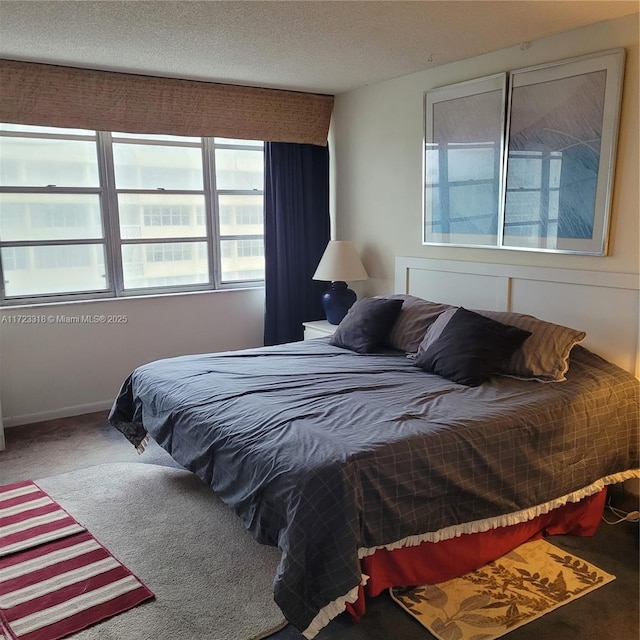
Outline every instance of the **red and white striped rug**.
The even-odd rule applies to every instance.
[[[0,557],[50,541],[59,539],[85,530],[41,489],[30,480],[0,487]]]
[[[0,639],[13,640],[56,640],[129,609],[153,597],[153,593],[67,513],[33,482],[28,481],[0,487]]]

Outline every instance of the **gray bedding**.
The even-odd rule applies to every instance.
[[[304,631],[322,608],[359,585],[361,578],[357,551],[469,522],[494,518],[540,505],[584,488],[599,479],[638,467],[638,380],[583,348],[574,347],[566,382],[548,384],[497,377],[478,387],[464,387],[416,368],[402,353],[358,355],[320,339],[261,349],[165,359],[140,367],[126,380],[110,414],[110,421],[136,446],[148,433],[180,463],[203,479],[239,515],[259,542],[280,547],[282,558],[274,584],[275,599],[290,623]]]

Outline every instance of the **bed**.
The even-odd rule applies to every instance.
[[[638,381],[630,371],[637,359],[637,283],[623,278],[580,284],[581,274],[532,270],[501,272],[503,267],[411,259],[398,259],[396,294],[356,306],[350,323],[343,321],[334,337],[241,351],[170,358],[139,367],[124,382],[108,419],[140,450],[151,436],[178,462],[201,477],[241,517],[258,542],[279,547],[283,555],[274,582],[274,598],[288,620],[310,638],[347,607],[354,616],[363,614],[364,595],[411,579],[439,577],[436,548],[461,560],[441,568],[446,576],[489,560],[542,531],[592,533],[602,509],[604,487],[638,476]],[[519,362],[524,351],[540,365],[541,342],[550,326],[568,331],[561,364],[548,381],[538,370],[536,379],[526,379],[507,368],[476,385],[459,383],[437,373],[444,343],[463,346],[469,320],[495,331],[495,323],[518,329],[506,337],[523,341],[499,361]],[[576,323],[561,325],[558,317],[540,320],[560,307],[545,298],[535,318],[517,301],[537,302],[531,290],[543,283],[547,296],[564,278],[567,288],[599,286],[606,297],[616,288],[636,323],[621,322],[614,340],[608,336],[606,351],[618,364],[591,351]],[[372,309],[399,308],[372,349],[361,352],[345,347],[365,324],[370,338]],[[598,337],[601,326],[582,317],[588,326]],[[425,567],[408,576],[404,567]],[[505,342],[503,330],[492,350]],[[455,334],[455,323],[463,321],[461,333]]]

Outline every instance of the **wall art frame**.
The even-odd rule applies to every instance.
[[[622,92],[625,54],[624,48],[510,71],[500,106],[496,106],[497,86],[503,73],[425,92],[423,244],[496,248],[603,256],[607,254],[614,172]],[[500,172],[496,177],[495,156],[490,156],[489,149],[500,154]],[[495,133],[497,121],[503,126],[500,141]],[[491,108],[489,123],[477,124]]]

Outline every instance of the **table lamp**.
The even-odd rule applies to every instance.
[[[315,272],[312,279],[331,282],[327,291],[323,294],[322,301],[328,322],[337,326],[357,299],[356,293],[347,287],[346,281],[365,280],[369,277],[352,242],[348,241],[330,241],[327,246]]]

